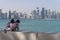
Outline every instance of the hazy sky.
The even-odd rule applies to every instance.
[[[58,11],[60,11],[60,0],[0,0],[0,9],[3,9],[3,11],[12,10],[12,11],[15,10],[23,12],[23,11],[29,13],[33,10],[37,8],[35,7],[39,7],[41,11],[42,6],[43,7],[47,9],[52,9]]]

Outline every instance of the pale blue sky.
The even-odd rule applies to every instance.
[[[56,11],[60,11],[60,0],[0,0],[0,9],[3,9],[3,11],[12,10],[12,11],[15,10],[23,12],[23,11],[29,13],[33,10],[37,8],[35,7],[39,7],[41,11],[42,6],[43,7],[45,7],[47,9],[51,9]]]

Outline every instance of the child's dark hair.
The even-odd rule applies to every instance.
[[[11,19],[11,23],[14,23],[15,22],[14,19]]]
[[[20,23],[20,20],[16,20],[17,23]]]

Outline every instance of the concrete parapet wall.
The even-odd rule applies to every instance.
[[[60,34],[58,33],[42,33],[30,32],[11,32],[3,33],[5,32],[0,32],[0,40],[60,40]]]
[[[37,40],[60,40],[60,34],[56,33],[38,33]]]
[[[11,32],[3,33],[5,32],[0,32],[0,40],[36,40],[36,33],[24,32]]]

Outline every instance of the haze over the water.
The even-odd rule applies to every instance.
[[[23,12],[29,13],[33,10],[37,8],[35,7],[39,7],[41,11],[42,6],[43,7],[47,9],[51,9],[56,11],[60,11],[60,0],[0,0],[0,9],[3,9],[4,13],[5,12],[9,10],[13,10],[11,11],[15,10]]]

